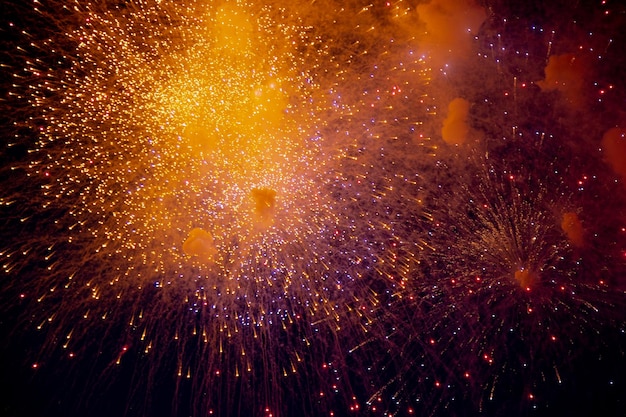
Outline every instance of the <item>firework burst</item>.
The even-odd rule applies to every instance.
[[[4,228],[2,310],[13,322],[2,327],[10,355],[25,346],[36,389],[52,393],[47,413],[155,415],[306,415],[362,413],[516,412],[554,407],[548,391],[555,386],[569,393],[583,362],[561,359],[573,351],[594,362],[605,352],[621,366],[609,343],[624,347],[621,285],[623,248],[623,187],[597,150],[597,137],[621,115],[607,109],[601,123],[594,123],[587,108],[610,109],[620,89],[609,73],[599,75],[597,48],[610,55],[615,43],[608,32],[593,36],[569,26],[581,9],[548,21],[550,28],[531,23],[534,14],[494,3],[484,7],[472,2],[343,2],[145,1],[38,2],[5,30],[18,38],[16,52],[5,58],[13,71],[8,97],[11,141],[4,154],[2,206]],[[581,140],[571,120],[579,120],[588,133]]]
[[[623,364],[619,347],[623,342],[623,218],[617,214],[624,203],[622,188],[597,153],[597,144],[563,121],[578,118],[590,136],[601,137],[603,126],[587,121],[581,106],[604,107],[603,96],[586,77],[595,71],[590,66],[558,70],[559,89],[546,88],[550,63],[543,74],[535,72],[557,47],[555,32],[543,35],[543,29],[529,24],[527,29],[502,30],[497,13],[483,26],[477,58],[463,60],[461,75],[432,80],[431,87],[436,90],[442,81],[450,89],[438,95],[451,103],[440,122],[442,143],[433,169],[425,170],[428,184],[421,199],[425,215],[420,224],[428,223],[427,244],[404,287],[386,297],[374,322],[368,322],[368,338],[351,353],[365,362],[363,379],[380,388],[366,401],[371,409],[403,414],[510,415],[557,412],[590,413],[604,401],[600,397],[584,404],[571,398],[571,393],[592,389],[581,379],[601,380],[604,395],[613,399],[614,385]],[[583,44],[603,44],[607,38],[593,39],[581,36]],[[586,94],[599,93],[595,103],[581,97],[583,89]],[[572,45],[562,41],[557,48],[566,50]],[[536,39],[519,41],[523,32]],[[603,371],[582,372],[588,365]],[[611,411],[620,408],[610,403]]]
[[[31,366],[43,370],[59,359],[76,374],[91,359],[93,372],[84,380],[92,393],[101,389],[100,374],[146,382],[146,388],[132,388],[126,412],[152,412],[159,390],[178,393],[169,408],[186,404],[179,412],[258,415],[287,412],[291,407],[328,410],[354,402],[349,385],[336,375],[343,364],[336,334],[341,330],[340,317],[376,300],[353,265],[390,262],[376,268],[379,274],[396,267],[396,255],[389,255],[383,243],[358,237],[384,228],[387,241],[395,240],[398,228],[411,232],[392,211],[398,199],[411,201],[417,183],[407,161],[395,157],[381,171],[369,162],[372,151],[384,157],[386,150],[423,143],[410,137],[426,111],[424,90],[428,70],[407,45],[376,44],[387,32],[374,31],[372,11],[355,4],[346,9],[329,2],[328,12],[345,22],[357,15],[356,30],[329,30],[332,22],[317,18],[319,4],[296,11],[279,4],[261,6],[243,2],[166,4],[160,2],[72,4],[54,12],[54,5],[36,5],[34,12],[58,29],[29,46],[43,58],[27,60],[15,95],[35,108],[26,124],[38,137],[27,166],[14,165],[14,172],[23,170],[42,190],[27,204],[36,214],[21,216],[20,222],[41,226],[47,236],[6,252],[7,259],[22,256],[24,264],[8,262],[6,272],[29,276],[28,285],[13,285],[11,296],[18,297],[31,313],[25,319],[43,335],[43,347]],[[42,269],[26,273],[30,258],[40,256]],[[357,88],[344,86],[353,76],[363,81]],[[5,201],[10,206],[20,191],[16,189]],[[79,409],[88,407],[91,397],[77,402]],[[396,134],[381,142],[382,131]],[[380,52],[391,58],[377,64]],[[331,376],[318,377],[328,367]],[[393,11],[380,18],[394,19]]]

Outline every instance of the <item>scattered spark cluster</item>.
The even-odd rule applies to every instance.
[[[56,400],[48,408],[49,415],[94,413],[140,415],[382,415],[502,413],[559,410],[561,397],[574,389],[582,367],[613,359],[606,395],[622,390],[624,334],[624,255],[626,250],[623,125],[625,117],[619,106],[625,85],[609,64],[619,66],[622,40],[616,32],[625,10],[605,2],[566,10],[564,5],[530,7],[464,0],[371,2],[326,0],[294,2],[140,0],[136,1],[36,2],[27,10],[15,5],[17,20],[2,27],[18,39],[6,66],[13,72],[4,106],[9,110],[11,140],[3,150],[1,209],[4,220],[2,311],[16,323],[2,323],[7,352],[20,348],[32,374]]]

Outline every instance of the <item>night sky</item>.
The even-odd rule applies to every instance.
[[[626,416],[626,5],[619,1],[398,0],[394,1],[282,0],[267,1],[156,0],[4,1],[0,4],[0,334],[0,416],[16,416]]]

